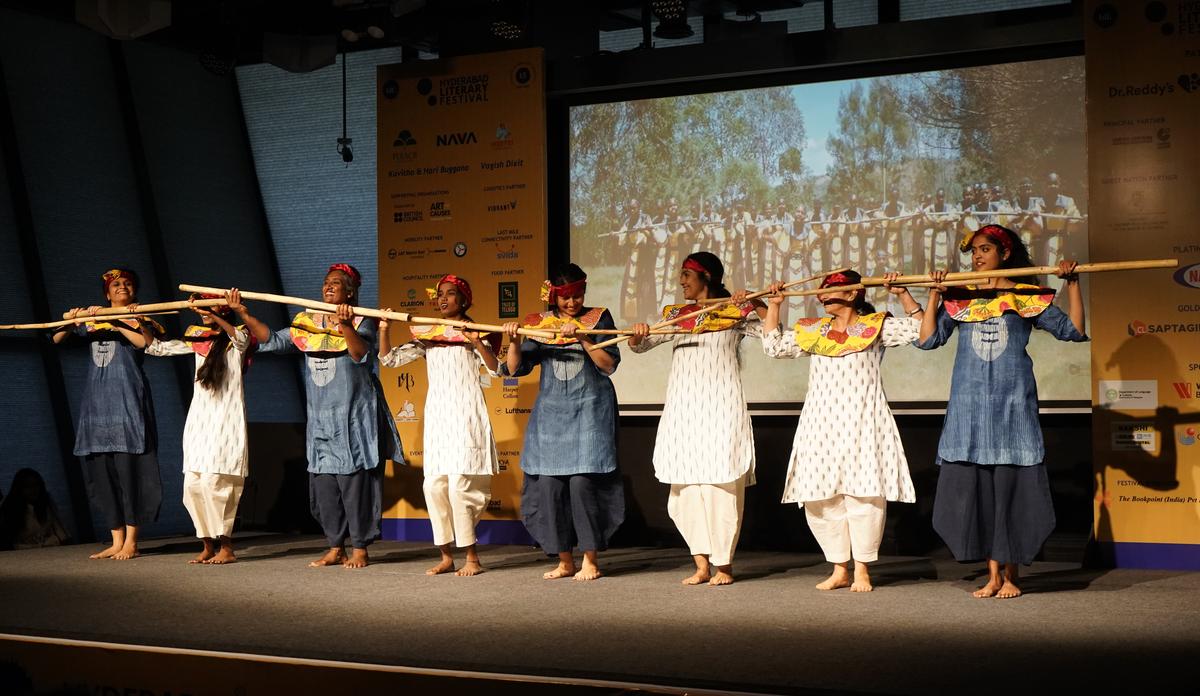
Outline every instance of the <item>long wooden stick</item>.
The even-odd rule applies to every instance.
[[[651,331],[668,327],[705,313],[718,309],[733,302],[732,297],[727,298],[713,298],[715,301],[708,302],[708,306],[699,311],[686,313],[672,319],[658,322],[650,327]],[[824,277],[830,274],[846,270],[846,268],[841,268],[786,283],[783,287],[791,287]],[[632,333],[592,345],[588,350],[597,350],[629,340]],[[749,294],[744,299],[749,300],[767,295],[770,291],[761,291]],[[707,301],[701,300],[697,304],[705,303]]]
[[[112,314],[107,317],[94,317],[90,315],[82,315],[72,319],[66,319],[57,321],[37,323],[17,324],[0,325],[0,330],[11,329],[45,329],[54,328],[93,321],[98,318],[112,318]],[[159,311],[157,312],[137,312],[130,317],[152,316],[178,314],[178,311]]]
[[[869,287],[879,287],[875,285],[869,286],[861,283],[856,284],[837,286],[830,286],[821,288],[797,291],[780,292],[780,295],[786,297],[813,296],[825,293],[865,289]],[[974,283],[974,280],[961,280],[957,281],[947,281],[941,284],[930,282],[895,284],[899,287],[909,288],[914,287],[930,288],[939,286],[948,287],[966,286]]]
[[[358,316],[387,319],[416,324],[452,326],[464,330],[498,333],[503,332],[503,326],[439,318],[414,316],[408,313],[367,308],[353,306],[353,313]],[[338,305],[329,303],[282,295],[249,291],[240,291],[241,298],[299,306],[330,313],[336,313]],[[178,286],[181,291],[220,294],[226,293],[228,289],[182,284]],[[530,329],[518,328],[518,334],[552,339],[557,336],[553,332]]]
[[[789,281],[783,285],[783,289],[810,282],[814,280],[823,279],[830,274],[842,272],[849,270],[849,267],[843,267],[816,274],[794,281]],[[696,302],[701,305],[722,304],[730,302],[730,298],[709,298]],[[747,295],[746,299],[756,299],[770,294],[770,290],[764,290],[751,293]]]
[[[1159,259],[1155,260],[1104,262],[1078,264],[1073,272],[1082,273],[1169,268],[1178,267],[1178,259]],[[977,280],[1000,277],[1009,277],[1031,275],[1054,274],[1059,272],[1059,266],[1046,265],[1020,268],[997,269],[988,271],[953,272],[946,275],[946,280]],[[929,274],[900,275],[890,283],[896,285],[930,281]],[[861,279],[861,283],[866,286],[878,286],[889,282],[883,277],[866,277]]]

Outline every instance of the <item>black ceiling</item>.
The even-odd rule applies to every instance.
[[[264,33],[334,37],[349,29],[361,37],[352,43],[339,38],[342,49],[350,51],[392,46],[447,56],[537,45],[544,46],[550,59],[593,55],[599,51],[599,32],[642,27],[657,12],[684,5],[688,16],[720,21],[720,17],[803,6],[804,0],[418,0],[172,0],[170,26],[147,34],[144,39],[202,53],[210,53],[242,64],[261,62]],[[0,6],[74,22],[77,0],[0,0]],[[368,37],[366,29],[373,26],[383,30],[383,38]],[[127,0],[130,5],[166,0]],[[80,0],[78,4],[95,6],[98,0]],[[882,0],[881,6],[895,4],[898,0]]]

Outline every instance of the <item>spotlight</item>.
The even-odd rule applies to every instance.
[[[375,25],[367,26],[366,33],[372,38],[378,40],[384,38],[385,34],[383,29]]]
[[[655,36],[666,39],[679,39],[691,37],[694,33],[687,20],[687,0],[653,0],[650,6],[655,16],[659,19],[659,23],[654,32]]]
[[[359,33],[351,29],[344,29],[341,31],[341,35],[344,40],[351,43],[357,42],[359,38]]]
[[[352,138],[342,137],[337,139],[337,151],[340,155],[343,161],[347,164],[352,163],[354,155],[351,148]]]

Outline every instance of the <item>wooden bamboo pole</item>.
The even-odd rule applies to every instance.
[[[1158,259],[1154,260],[1103,262],[1078,264],[1073,272],[1082,273],[1173,268],[1178,266],[1178,259]],[[1056,274],[1060,271],[1058,266],[1045,265],[1019,268],[998,269],[987,271],[948,272],[945,279],[950,281],[965,280],[979,280],[1000,277],[1010,277],[1030,275]],[[897,285],[931,281],[930,274],[899,275],[891,284]],[[864,286],[878,286],[889,282],[883,277],[865,277],[860,280]]]
[[[450,326],[465,330],[495,333],[503,332],[503,326],[448,319],[416,316],[408,313],[367,308],[353,306],[353,313],[358,316],[386,319],[416,324]],[[247,299],[299,306],[334,314],[338,305],[329,303],[282,295],[241,290],[240,294],[242,298]],[[225,294],[229,290],[221,288],[182,284],[178,286],[181,291],[217,294]],[[519,334],[553,339],[557,335],[548,331],[520,328]]]
[[[836,273],[847,271],[850,267],[843,267],[827,271],[794,281],[790,281],[782,285],[784,289],[816,280],[823,279],[827,276]],[[731,302],[730,298],[710,298],[698,301],[697,304],[703,305],[716,304],[725,304]],[[754,292],[747,295],[746,300],[755,299],[771,294],[768,290]]]
[[[781,292],[780,295],[786,297],[811,296],[832,292],[858,290],[876,286],[870,286],[860,283],[840,286],[831,286],[815,289]],[[898,287],[910,288],[915,287],[927,288],[940,287],[955,287],[973,284],[974,280],[960,280],[958,281],[947,281],[943,283],[925,282],[894,284]]]
[[[37,323],[17,324],[0,325],[0,330],[15,329],[43,329],[56,328],[69,325],[86,323],[97,319],[110,318],[114,318],[111,314],[103,317],[97,317],[89,315],[80,315],[73,319],[66,319],[57,321]],[[163,315],[178,314],[178,311],[159,311],[157,312],[138,312],[128,316],[132,318],[144,316],[158,316]]]
[[[665,329],[691,318],[695,318],[705,313],[733,304],[733,298],[713,298],[696,302],[697,305],[709,305],[700,311],[687,314],[681,314],[676,318],[650,325],[650,331],[657,329]],[[848,269],[842,268],[824,272],[794,281],[784,283],[784,288],[789,288],[813,281]],[[627,334],[594,344],[589,350],[597,350],[628,341],[632,334],[632,330]],[[771,294],[766,290],[760,290],[760,292],[747,294],[746,299],[750,300]]]

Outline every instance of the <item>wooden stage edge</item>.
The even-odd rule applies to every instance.
[[[119,643],[0,633],[0,693],[85,694],[100,696],[197,696],[238,694],[244,696],[281,693],[352,692],[462,693],[468,691],[492,695],[541,694],[747,694],[763,692],[724,691],[607,680],[437,669]]]

